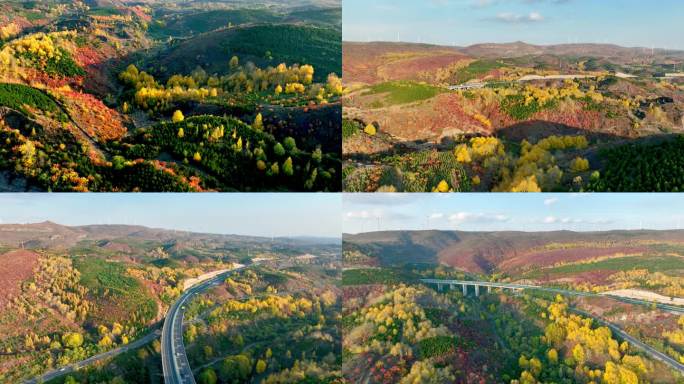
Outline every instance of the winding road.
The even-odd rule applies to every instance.
[[[568,308],[570,311],[593,319],[600,324],[609,328],[614,332],[620,335],[621,338],[627,341],[631,344],[642,350],[652,358],[661,362],[669,366],[680,373],[684,374],[684,364],[679,363],[677,360],[641,341],[633,337],[623,330],[615,325],[584,311],[574,308]]]
[[[483,281],[448,280],[432,279],[421,279],[420,281],[425,284],[437,285],[439,291],[445,286],[452,287],[457,285],[495,288],[515,290],[534,290],[572,296],[585,297],[608,297],[623,302],[640,305],[653,306],[677,314],[684,314],[684,307],[681,307],[659,303],[636,299],[612,295],[604,295],[586,292],[575,291],[534,285],[499,283]],[[684,374],[684,365],[673,358],[645,343],[633,337],[616,325],[606,321],[588,312],[575,308],[567,308],[573,312],[593,319],[600,324],[609,328],[622,338],[641,350],[652,358],[669,366],[680,373]]]
[[[125,352],[139,348],[158,338],[161,334],[161,330],[156,330],[133,342],[111,350],[88,358],[73,364],[50,371],[38,377],[23,382],[26,384],[39,384],[79,370],[87,366],[102,360],[113,357]]]
[[[164,381],[167,384],[182,384],[186,383],[195,384],[196,382],[191,369],[189,365],[183,342],[183,318],[185,307],[185,303],[193,296],[199,294],[213,286],[218,284],[231,274],[237,271],[245,268],[245,266],[241,266],[215,276],[186,289],[176,302],[172,305],[167,313],[162,332],[162,341],[161,350]]]
[[[182,340],[183,336],[182,326],[184,305],[189,298],[217,284],[234,272],[245,268],[245,266],[238,266],[237,268],[224,272],[206,280],[200,282],[184,291],[184,292],[172,306],[167,313],[162,330],[158,329],[130,343],[100,354],[95,355],[81,361],[49,371],[40,376],[24,381],[23,384],[39,384],[72,373],[102,360],[114,357],[122,353],[139,348],[162,336],[162,361],[165,383],[196,383],[190,369]]]

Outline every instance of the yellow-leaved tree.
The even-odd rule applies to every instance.
[[[184,121],[185,118],[182,112],[183,111],[177,110],[173,113],[172,120],[175,124],[176,123]]]

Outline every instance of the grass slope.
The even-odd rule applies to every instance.
[[[406,104],[429,99],[444,91],[441,89],[430,85],[404,81],[397,81],[378,84],[370,87],[370,94],[380,94],[387,93],[386,101],[391,105]]]

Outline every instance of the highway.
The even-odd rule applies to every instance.
[[[453,285],[462,285],[498,288],[516,290],[521,290],[530,289],[570,296],[587,297],[606,297],[623,302],[631,304],[650,306],[655,305],[657,308],[678,314],[684,314],[684,307],[637,299],[620,296],[587,292],[567,290],[563,289],[536,285],[491,282],[483,281],[448,280],[434,279],[421,279],[420,281],[427,284],[440,285],[446,286]]]
[[[156,330],[133,342],[100,354],[91,357],[76,363],[57,369],[48,372],[38,377],[23,382],[26,384],[36,384],[41,383],[72,373],[96,362],[113,357],[125,352],[139,348],[161,336],[161,330]]]
[[[647,344],[633,337],[615,325],[605,321],[587,312],[574,308],[569,308],[570,311],[593,319],[600,324],[609,328],[620,336],[624,340],[628,341],[632,345],[642,350],[652,358],[661,362],[669,366],[680,373],[684,374],[684,364],[679,363],[678,361],[662,352],[661,352]]]
[[[536,290],[573,296],[586,297],[609,297],[627,303],[651,306],[655,304],[659,308],[675,313],[684,314],[684,308],[675,306],[641,300],[611,295],[603,295],[592,293],[559,289],[533,285],[498,283],[482,281],[447,280],[431,279],[421,279],[420,281],[426,284],[440,284],[440,286],[459,285],[468,285],[516,290]],[[622,338],[643,351],[654,359],[662,362],[680,373],[684,374],[684,365],[673,358],[643,342],[633,337],[617,326],[593,315],[593,314],[574,308],[569,308],[570,311],[593,319],[602,325],[608,327]]]
[[[194,295],[199,294],[211,287],[221,283],[227,277],[234,272],[245,268],[243,265],[187,288],[183,293],[170,308],[167,313],[162,331],[161,351],[164,382],[167,384],[183,384],[187,383],[192,384],[196,383],[190,367],[188,361],[183,342],[183,326],[184,304]]]
[[[117,356],[122,353],[139,348],[161,336],[162,340],[162,361],[165,383],[196,383],[189,366],[183,343],[183,305],[193,295],[198,294],[214,285],[219,283],[232,273],[246,267],[240,266],[229,271],[224,272],[187,289],[172,306],[167,313],[163,328],[150,333],[139,339],[130,343],[72,364],[48,372],[40,376],[24,381],[24,384],[38,384],[72,373],[99,361]]]

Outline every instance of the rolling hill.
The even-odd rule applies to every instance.
[[[340,74],[341,70],[340,52],[341,38],[340,32],[330,28],[308,25],[286,24],[275,24],[271,23],[221,29],[187,39],[162,52],[158,56],[148,59],[151,67],[165,69],[160,75],[182,73],[189,73],[201,66],[207,73],[223,73],[231,56],[238,56],[244,62],[251,62],[259,67],[276,66],[281,63],[294,64],[310,64],[314,66],[316,81],[324,81],[330,73]]]
[[[146,337],[151,342],[151,334],[159,325],[167,309],[182,293],[185,283],[208,273],[232,268],[235,263],[250,264],[253,259],[260,258],[289,267],[297,274],[313,271],[314,277],[307,292],[314,296],[331,290],[329,281],[337,275],[329,266],[339,260],[340,243],[326,238],[267,238],[251,236],[212,234],[150,228],[132,225],[101,225],[65,226],[47,221],[39,224],[0,224],[0,275],[4,278],[0,290],[0,364],[0,382],[21,380],[38,377],[47,371],[61,372],[61,368],[107,352]],[[124,366],[107,366],[107,362],[89,366],[84,363],[80,371],[91,380],[95,371],[114,371],[113,377],[135,368],[137,362],[131,361]],[[273,285],[282,279],[283,271],[264,272],[264,280]],[[235,298],[231,287],[219,287],[220,298]],[[318,256],[312,265],[303,263],[296,257],[310,254]],[[161,372],[161,363],[154,359],[146,364],[151,372]],[[240,287],[256,287],[252,279]],[[61,375],[56,382],[69,381],[68,375]],[[138,379],[141,371],[131,372],[129,376]],[[295,289],[305,283],[297,276]],[[320,320],[317,314],[311,317],[314,325]],[[251,271],[245,275],[248,280],[255,275]],[[331,312],[326,312],[327,317],[335,319]]]
[[[678,192],[684,188],[684,176],[678,154],[684,131],[684,82],[676,73],[684,61],[684,52],[659,49],[630,48],[604,44],[574,44],[541,46],[517,42],[506,44],[479,44],[466,47],[452,47],[407,43],[374,42],[370,43],[344,42],[343,80],[348,89],[343,99],[343,149],[345,176],[343,190],[350,192],[394,191],[401,192],[432,192],[443,182],[443,191],[512,192],[566,191]],[[576,144],[556,146],[550,142],[580,140]],[[541,156],[527,156],[540,150],[546,152]]]
[[[0,150],[0,191],[243,191],[340,190],[339,132],[341,84],[341,7],[333,2],[223,1],[137,1],[99,0],[84,2],[53,1],[3,2],[0,7],[0,140],[7,144]],[[176,126],[163,126],[171,120]]]
[[[531,233],[520,232],[397,231],[399,232],[375,232],[344,236],[344,250],[352,249],[357,250],[379,260],[381,265],[400,265],[406,263],[427,262],[435,264],[443,263],[476,274],[488,274],[499,273],[514,274],[534,268],[551,266],[559,262],[580,262],[605,257],[638,253],[647,253],[657,244],[672,244],[677,247],[684,247],[684,231],[642,231],[574,232],[568,231]]]

